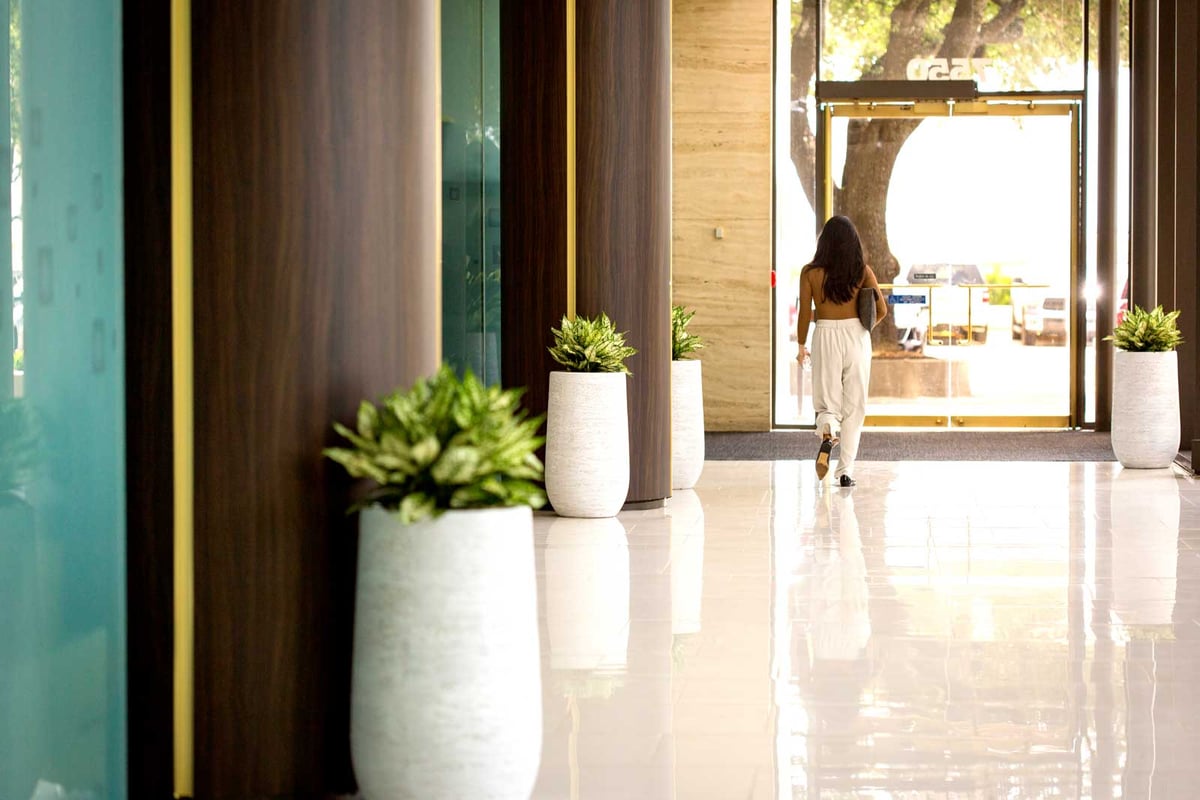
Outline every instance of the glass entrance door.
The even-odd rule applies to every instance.
[[[878,274],[889,304],[889,316],[873,333],[873,359],[867,425],[941,427],[1065,427],[1075,424],[1077,353],[1089,331],[1079,324],[1077,277],[1079,141],[1078,102],[1052,99],[1036,102],[828,103],[821,108],[822,220],[835,213],[848,214],[864,232],[868,260]],[[876,152],[898,134],[904,139],[885,187],[886,203],[866,204],[845,197],[835,177],[869,180]]]

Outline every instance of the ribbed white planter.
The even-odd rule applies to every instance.
[[[617,518],[587,519],[558,518],[549,527],[545,548],[545,596],[550,668],[558,670],[615,672],[624,670],[627,660],[630,614],[630,559],[626,530]]]
[[[1114,354],[1112,421],[1111,441],[1114,453],[1123,466],[1131,468],[1165,468],[1172,464],[1180,443],[1180,413],[1178,391],[1178,360],[1176,351],[1156,352],[1132,352],[1116,350]]]
[[[672,489],[692,489],[697,482],[704,467],[704,421],[701,362],[697,360],[673,360],[671,393],[672,407]]]
[[[376,507],[361,514],[352,675],[351,742],[354,769],[363,796],[368,800],[455,798],[528,798],[536,779],[542,746],[542,696],[531,510],[526,507],[448,512],[437,519],[406,526]]]
[[[703,581],[705,526],[703,506],[695,491],[689,490],[676,490],[668,501],[665,514],[670,518],[671,596],[672,634],[692,634],[701,631],[701,616]]]
[[[546,443],[545,480],[548,499],[559,516],[593,518],[615,516],[624,504],[628,494],[630,473],[627,399],[627,375],[623,373],[580,373],[556,371],[550,373]]]

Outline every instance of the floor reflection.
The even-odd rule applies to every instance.
[[[1195,797],[1200,783],[1200,696],[1200,486],[1173,471],[1123,471],[1116,464],[861,464],[858,488],[844,490],[816,484],[809,463],[709,463],[695,492],[679,493],[665,511],[628,513],[607,522],[537,517],[545,682],[545,742],[536,798],[715,798],[1038,798]]]

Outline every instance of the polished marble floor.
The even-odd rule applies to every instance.
[[[817,798],[1200,798],[1200,485],[1177,470],[1129,471],[1114,463],[860,463],[853,490],[819,485],[809,462],[709,462],[695,492],[678,492],[665,510],[625,513],[615,520],[536,519],[544,688],[544,743],[535,799],[750,800]]]

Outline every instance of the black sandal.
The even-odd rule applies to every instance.
[[[816,473],[819,480],[824,479],[829,469],[830,457],[833,445],[832,439],[827,435],[823,439],[815,463]]]

